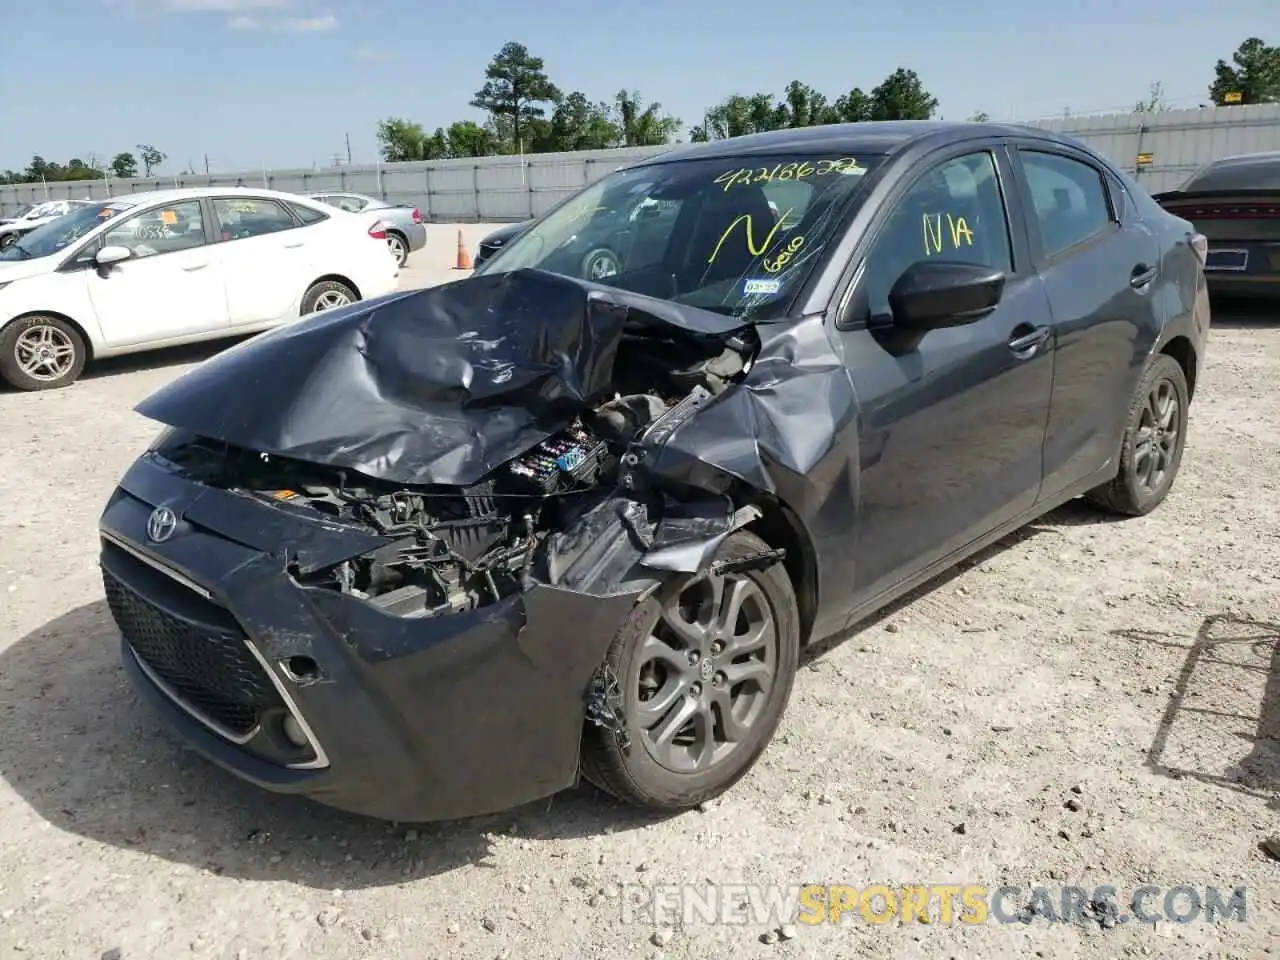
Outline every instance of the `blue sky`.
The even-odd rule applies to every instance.
[[[1224,6],[1197,0],[1044,0],[898,0],[874,5],[843,0],[648,0],[644,3],[387,0],[0,0],[0,168],[24,168],[34,152],[50,159],[104,157],[151,142],[169,155],[164,172],[208,162],[214,171],[325,164],[344,149],[349,133],[354,161],[373,162],[377,119],[399,115],[434,127],[481,115],[467,106],[490,58],[506,40],[519,40],[544,59],[549,75],[563,90],[583,89],[593,100],[610,99],[620,87],[636,88],[690,125],[700,123],[704,108],[732,92],[772,91],[776,96],[795,77],[834,97],[857,85],[868,90],[899,65],[917,70],[948,118],[961,119],[980,109],[1002,120],[1130,106],[1158,79],[1169,98],[1189,107],[1204,99],[1216,58],[1227,58],[1250,32],[1274,41],[1280,17],[1275,0],[1240,0]]]

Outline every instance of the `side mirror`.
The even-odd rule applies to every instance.
[[[132,250],[124,246],[108,245],[99,250],[95,257],[96,264],[100,267],[109,267],[132,257]]]
[[[928,260],[915,262],[894,283],[888,297],[894,325],[904,330],[922,332],[972,323],[991,311],[1001,300],[1006,279],[1003,271],[984,265],[954,261]]]

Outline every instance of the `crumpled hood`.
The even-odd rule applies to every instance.
[[[153,420],[251,450],[352,470],[393,482],[469,486],[563,427],[574,415],[610,394],[617,351],[628,319],[674,325],[694,334],[725,335],[743,327],[743,321],[533,269],[472,277],[452,283],[326,311],[246,341],[214,357],[144,400],[135,411]]]

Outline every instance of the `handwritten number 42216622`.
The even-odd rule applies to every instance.
[[[713,182],[722,185],[725,192],[734,186],[793,180],[800,181],[814,177],[820,177],[836,173],[847,174],[859,174],[865,172],[853,157],[833,160],[829,159],[778,164],[773,167],[743,168],[727,171],[717,176]]]

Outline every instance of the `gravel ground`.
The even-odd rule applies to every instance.
[[[1280,832],[1280,455],[1280,326],[1267,314],[1236,316],[1220,308],[1193,414],[1189,446],[1174,494],[1151,518],[1109,523],[1072,504],[990,550],[805,663],[780,735],[756,769],[732,793],[699,812],[659,819],[618,807],[586,787],[505,816],[414,828],[359,819],[247,787],[172,741],[127,686],[96,566],[95,520],[117,477],[157,430],[130,407],[217,348],[189,349],[100,364],[72,389],[30,396],[0,392],[0,956],[47,958],[144,958],[715,957],[1259,957],[1280,945],[1280,865],[1262,843]],[[764,916],[741,923],[676,922],[668,929],[622,909],[626,884],[801,884],[1112,885],[1124,895],[1142,884],[1247,887],[1247,922],[1170,924],[951,923],[800,925],[777,943]],[[413,258],[404,283],[416,286],[452,278],[455,228],[433,226],[429,250]],[[486,227],[462,227],[472,248]]]

